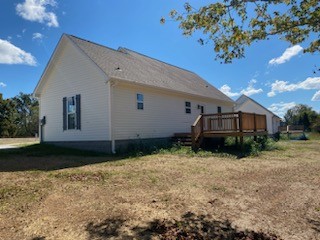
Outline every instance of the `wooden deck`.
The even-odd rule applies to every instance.
[[[288,125],[286,126],[280,126],[278,130],[279,130],[280,133],[303,133],[304,131],[304,126],[302,125]]]
[[[240,137],[241,145],[243,142],[243,136],[253,136],[266,135],[268,134],[267,129],[266,115],[260,115],[260,114],[241,112],[224,113],[210,114],[203,114],[199,115],[195,122],[191,127],[191,131],[192,147],[195,150],[199,148],[204,138],[226,137],[229,136],[236,137]]]

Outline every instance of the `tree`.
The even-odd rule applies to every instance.
[[[320,0],[221,0],[216,2],[202,7],[198,9],[193,8],[188,2],[184,4],[185,12],[179,13],[175,10],[170,11],[170,17],[174,20],[180,23],[179,27],[183,30],[183,34],[187,36],[193,35],[195,31],[201,31],[207,37],[198,39],[200,44],[213,43],[216,54],[216,59],[220,59],[227,63],[231,63],[234,58],[243,58],[245,54],[245,47],[262,40],[266,40],[273,36],[277,36],[293,45],[312,39],[311,40],[308,47],[304,48],[304,52],[316,53],[320,51],[320,38],[319,40],[320,26],[319,22],[320,16]],[[161,18],[161,23],[165,23],[165,18]]]
[[[0,101],[0,137],[12,137],[16,136],[17,132],[16,117],[16,111],[14,102],[10,99],[3,100],[1,96]]]
[[[312,125],[312,129],[315,131],[320,133],[320,114],[318,114],[317,118]]]
[[[309,130],[313,129],[314,125],[319,117],[319,115],[310,107],[306,105],[300,104],[288,110],[284,117],[285,121],[287,125],[303,125],[305,129],[305,130]]]
[[[31,94],[25,94],[21,92],[20,93],[20,94],[14,97],[12,100],[15,104],[16,109],[17,113],[17,123],[18,133],[16,133],[20,136],[26,137],[33,136],[38,132],[39,115],[38,110],[38,104],[39,106],[37,99],[33,98]]]

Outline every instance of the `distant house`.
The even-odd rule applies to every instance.
[[[235,111],[239,111],[266,115],[267,125],[267,130],[270,135],[275,133],[279,131],[278,130],[279,126],[280,126],[281,118],[276,115],[272,112],[251,98],[245,95],[241,95],[236,101]]]
[[[233,112],[234,101],[194,73],[189,71],[146,56],[125,48],[115,50],[74,36],[63,34],[34,91],[34,95],[38,98],[40,103],[41,133],[41,141],[50,143],[72,147],[108,152],[113,152],[125,148],[130,144],[145,142],[167,141],[177,132],[189,132],[192,124],[200,113]]]

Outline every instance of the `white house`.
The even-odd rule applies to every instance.
[[[267,125],[267,130],[269,135],[271,135],[277,133],[278,131],[279,125],[280,127],[281,118],[276,115],[272,112],[254,100],[249,97],[245,95],[241,95],[236,101],[235,111],[239,111],[266,115]]]
[[[34,91],[34,96],[40,99],[41,139],[44,142],[78,148],[109,152],[114,152],[118,149],[125,148],[128,144],[144,141],[161,141],[169,139],[177,132],[189,132],[192,124],[200,113],[233,112],[234,101],[194,73],[124,48],[115,50],[74,36],[63,34]]]

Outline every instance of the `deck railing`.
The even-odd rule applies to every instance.
[[[280,131],[278,132],[303,132],[304,130],[304,126],[302,125],[288,125],[286,126],[280,126],[278,130]]]
[[[253,113],[248,113],[239,111],[239,112],[222,113],[212,114],[203,114],[199,116],[191,127],[192,146],[195,148],[199,147],[201,141],[203,137],[203,134],[210,134],[220,136],[221,134],[230,136],[237,135],[241,136],[241,134],[250,133],[266,132],[267,128],[266,115],[257,114]]]

